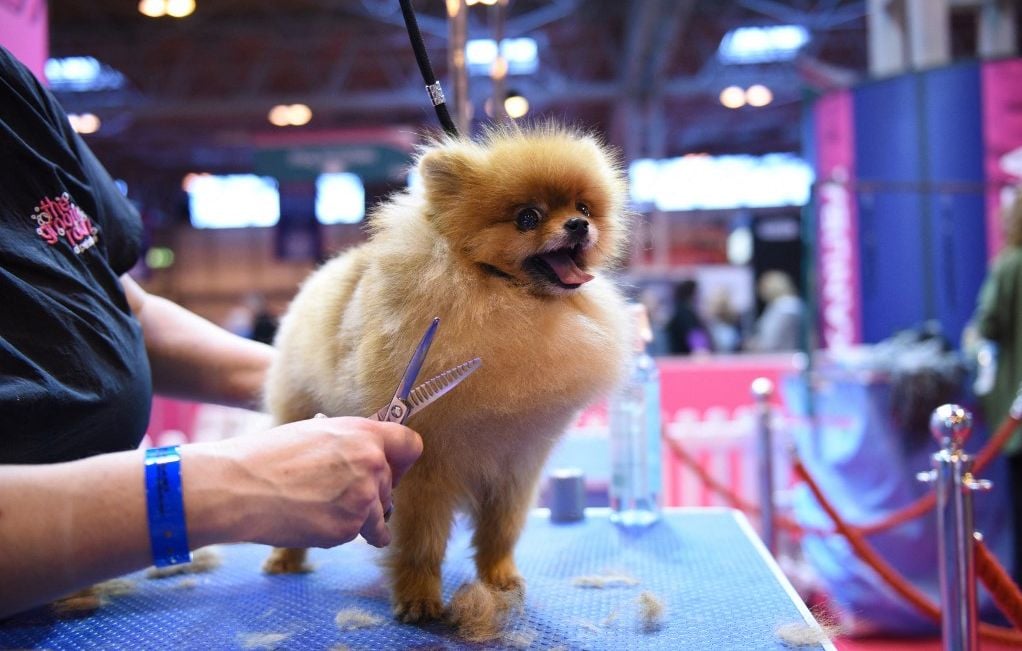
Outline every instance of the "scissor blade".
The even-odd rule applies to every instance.
[[[409,417],[418,412],[451,390],[478,368],[483,361],[478,357],[443,372],[415,387],[409,395],[408,402],[410,406]]]
[[[430,347],[439,323],[439,317],[435,317],[423,336],[414,353],[408,365],[400,383],[396,397],[404,400],[409,396],[427,353]]]

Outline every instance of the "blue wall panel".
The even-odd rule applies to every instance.
[[[873,344],[903,329],[917,327],[927,320],[938,320],[946,337],[955,345],[971,313],[985,269],[985,247],[980,85],[978,64],[970,63],[863,84],[853,91],[862,279],[863,339]]]
[[[856,173],[859,185],[857,194],[860,223],[860,260],[862,271],[863,341],[873,344],[899,330],[917,325],[926,311],[924,277],[920,272],[927,264],[919,241],[922,225],[919,194],[908,190],[919,176],[921,152],[918,141],[918,121],[915,109],[918,103],[918,85],[912,76],[902,76],[859,86],[853,93]]]
[[[972,62],[920,74],[920,81],[923,87],[923,137],[928,155],[924,160],[924,173],[935,187],[924,209],[929,213],[933,245],[933,282],[936,311],[946,334],[956,343],[975,306],[976,297],[986,269],[986,247],[981,87],[979,65]]]

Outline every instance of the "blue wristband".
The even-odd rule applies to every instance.
[[[145,477],[148,523],[151,549],[154,565],[160,567],[190,562],[191,556],[188,541],[180,472],[180,456],[177,445],[159,448],[147,449],[145,456]]]

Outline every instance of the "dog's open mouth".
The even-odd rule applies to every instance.
[[[571,247],[567,247],[529,257],[525,262],[524,267],[531,274],[565,289],[574,289],[591,280],[595,277],[583,270],[584,262],[582,245],[578,244]]]

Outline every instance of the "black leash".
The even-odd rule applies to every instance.
[[[436,79],[426,51],[410,0],[400,0],[401,9],[414,53],[428,93],[440,122],[446,133],[452,136],[458,136],[457,129],[448,111],[441,85]]]

